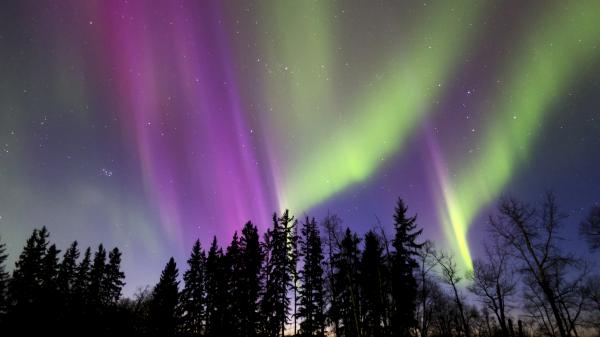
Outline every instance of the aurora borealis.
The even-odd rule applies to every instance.
[[[0,4],[0,230],[12,259],[32,229],[46,224],[61,247],[78,238],[84,246],[101,242],[122,247],[129,288],[153,282],[146,275],[155,275],[170,254],[182,261],[197,236],[206,246],[214,234],[224,242],[249,219],[265,230],[272,212],[288,208],[295,214],[321,217],[329,212],[339,213],[345,224],[360,232],[380,222],[389,227],[394,201],[400,195],[418,216],[428,238],[458,254],[461,266],[468,269],[479,250],[487,215],[502,194],[513,193],[531,199],[552,188],[575,224],[590,205],[600,203],[600,101],[600,4],[596,1],[493,2],[471,1],[449,2],[187,1],[8,1]]]

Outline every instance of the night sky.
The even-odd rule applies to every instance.
[[[0,1],[0,234],[7,245],[11,265],[33,228],[47,226],[60,248],[77,239],[82,246],[103,244],[123,249],[128,292],[157,280],[162,266],[171,255],[183,264],[196,237],[206,246],[214,234],[225,246],[233,233],[249,219],[265,231],[273,212],[288,208],[299,217],[336,213],[359,234],[380,223],[391,233],[392,213],[397,196],[405,199],[411,212],[417,213],[426,238],[455,253],[466,268],[481,250],[488,216],[501,196],[509,194],[536,203],[547,190],[555,191],[562,210],[567,214],[565,237],[578,240],[577,224],[600,199],[600,1],[439,1],[433,2],[321,1],[72,1]],[[575,252],[582,244],[569,244]]]

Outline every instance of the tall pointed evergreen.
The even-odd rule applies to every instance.
[[[302,236],[299,240],[299,256],[302,257],[303,265],[302,269],[299,274],[300,281],[299,296],[299,309],[297,315],[301,320],[300,325],[300,336],[324,336],[325,322],[325,317],[324,313],[325,307],[323,269],[323,262],[324,258],[322,250],[320,233],[315,219],[309,220],[307,217],[302,227],[301,232]]]
[[[229,246],[227,248],[225,256],[223,260],[224,264],[227,290],[225,293],[226,297],[225,302],[225,312],[224,321],[228,323],[224,325],[226,335],[234,337],[241,335],[241,325],[240,325],[243,313],[241,311],[240,299],[243,295],[242,283],[240,278],[243,267],[242,266],[240,243],[238,235],[236,230]]]
[[[49,235],[48,230],[44,227],[40,230],[35,229],[32,234],[28,239],[25,246],[16,263],[9,285],[10,299],[11,303],[8,310],[8,322],[11,328],[17,328],[23,331],[34,333],[39,329],[41,329],[40,325],[32,325],[26,323],[32,319],[39,319],[42,314],[42,308],[40,299],[42,298],[42,277],[43,263],[48,243],[47,239]]]
[[[75,240],[65,252],[63,256],[63,259],[60,265],[57,279],[59,291],[64,300],[70,303],[70,299],[72,296],[72,292],[75,282],[76,278],[77,264],[77,260],[80,254],[78,248],[78,244]]]
[[[38,232],[38,234],[36,240],[36,248],[39,252],[41,256],[44,256],[49,244],[49,237],[50,233],[49,232],[45,226],[43,226]]]
[[[121,268],[121,253],[118,248],[114,247],[109,253],[108,262],[106,266],[105,274],[102,280],[102,303],[106,306],[115,306],[120,298],[122,289],[125,284],[124,279],[125,279],[125,275]]]
[[[94,255],[93,263],[91,267],[90,274],[90,281],[88,293],[89,301],[90,306],[93,311],[99,311],[103,302],[104,282],[103,278],[104,278],[106,270],[106,250],[101,243]]]
[[[48,287],[49,288],[57,287],[57,282],[59,270],[58,255],[60,252],[54,243],[48,249],[42,260],[42,267],[40,276],[42,284],[45,291]]]
[[[55,331],[57,327],[56,322],[60,316],[56,306],[61,300],[58,285],[58,276],[59,268],[58,257],[59,251],[53,243],[47,250],[42,260],[40,276],[41,284],[39,302],[39,308],[42,312],[41,317],[41,322],[49,331]]]
[[[174,336],[176,332],[176,326],[177,322],[176,313],[176,308],[178,304],[178,269],[172,256],[163,270],[159,281],[153,291],[150,313],[150,321],[149,323],[152,328],[152,335],[169,336]]]
[[[38,237],[38,230],[34,229],[32,234],[27,240],[24,248],[17,261],[16,261],[9,287],[11,306],[10,310],[12,315],[11,319],[20,319],[22,315],[29,311],[28,309],[36,304],[35,302],[39,295],[41,262],[45,251],[39,249],[37,245]]]
[[[218,247],[216,236],[213,240],[207,256],[206,269],[206,336],[223,336],[225,329],[225,316],[227,292],[226,285],[226,280],[224,266],[224,258],[222,249]]]
[[[387,334],[385,323],[387,315],[387,302],[388,272],[384,255],[384,249],[381,238],[372,231],[368,231],[364,238],[364,247],[360,263],[360,271],[361,269],[360,282],[361,303],[363,322],[364,336],[386,336]]]
[[[72,290],[72,308],[71,313],[73,325],[72,330],[82,333],[86,328],[87,330],[90,323],[91,317],[93,317],[93,313],[90,309],[90,301],[89,292],[91,281],[91,277],[90,270],[92,261],[91,248],[87,247],[84,253],[81,261],[76,268],[75,273],[75,278]]]
[[[259,305],[259,312],[260,322],[259,331],[261,336],[265,336],[272,337],[277,335],[279,325],[275,319],[275,287],[274,280],[271,276],[274,268],[274,262],[272,254],[273,248],[273,229],[268,229],[264,235],[263,241],[261,245],[264,254],[263,258],[263,262],[261,266],[261,287]],[[276,216],[274,216],[274,223],[276,220]]]
[[[0,241],[0,326],[2,326],[4,322],[5,316],[7,312],[8,302],[8,294],[7,290],[9,279],[9,275],[6,269],[6,260],[8,256],[6,253],[6,248],[5,244]]]
[[[348,227],[340,243],[339,250],[334,257],[334,275],[336,291],[336,301],[339,306],[339,313],[341,320],[341,325],[338,332],[347,337],[356,337],[361,336],[361,321],[359,283],[360,251],[359,247],[360,239]]]
[[[39,268],[42,257],[37,250],[35,246],[38,233],[38,229],[34,229],[32,235],[28,238],[24,247],[15,265],[9,285],[10,302],[11,302],[10,312],[12,320],[18,319],[23,313],[27,311],[27,308],[33,304],[35,298],[34,294],[38,291]]]
[[[73,295],[76,309],[82,309],[83,305],[87,302],[88,296],[88,292],[91,281],[90,275],[91,261],[91,248],[87,247],[84,253],[82,260],[76,268],[75,273],[75,278],[73,286]]]
[[[239,277],[240,287],[239,297],[237,300],[241,312],[240,321],[240,336],[245,337],[252,337],[257,335],[259,322],[258,311],[258,300],[260,288],[260,274],[262,259],[262,254],[259,239],[258,228],[248,221],[242,229],[242,235],[240,240],[241,262],[241,268]]]
[[[57,285],[58,293],[61,299],[56,305],[56,309],[58,313],[60,323],[63,327],[64,333],[72,333],[75,332],[71,323],[77,319],[78,311],[75,293],[75,284],[77,277],[77,260],[80,254],[78,248],[78,244],[75,240],[64,253],[62,261],[59,266],[57,281]]]
[[[184,274],[183,279],[185,284],[181,296],[181,309],[182,315],[181,330],[184,334],[192,336],[197,336],[204,333],[205,309],[206,296],[205,289],[205,270],[206,258],[204,250],[202,249],[200,241],[196,240],[192,249],[191,255],[187,262],[188,266],[188,270]]]
[[[395,250],[392,254],[391,259],[392,285],[392,336],[398,336],[405,337],[410,335],[410,329],[416,326],[415,311],[416,311],[417,283],[413,273],[418,266],[415,256],[418,254],[418,249],[423,245],[417,242],[417,238],[421,235],[422,229],[417,230],[416,221],[416,216],[408,217],[407,212],[408,208],[399,197],[395,211],[394,220],[395,235],[392,244]]]
[[[273,217],[273,227],[267,234],[267,255],[266,259],[267,267],[264,271],[265,273],[265,287],[263,296],[261,300],[261,309],[263,317],[265,321],[265,333],[269,336],[283,336],[285,332],[285,326],[288,322],[290,314],[290,299],[287,293],[294,288],[294,280],[296,273],[296,246],[297,238],[295,230],[296,222],[293,217],[289,215],[289,211],[287,210],[278,218],[276,214]]]

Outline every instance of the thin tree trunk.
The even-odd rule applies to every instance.
[[[457,290],[455,284],[452,284],[452,286],[456,300],[456,303],[458,307],[461,318],[462,323],[464,330],[464,332],[466,337],[470,337],[470,330],[468,325],[466,319],[464,312],[464,309]]]

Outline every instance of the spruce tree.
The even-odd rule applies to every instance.
[[[91,277],[90,273],[91,265],[91,248],[88,246],[84,252],[82,260],[76,268],[75,273],[75,278],[72,292],[73,296],[72,311],[72,330],[81,333],[89,329],[90,321],[93,313],[90,308],[89,289],[90,291]]]
[[[72,292],[76,278],[77,264],[77,260],[80,254],[78,248],[78,244],[75,240],[65,252],[63,256],[63,259],[60,265],[58,275],[58,286],[60,293],[64,300],[69,301],[72,296]]]
[[[367,336],[385,336],[387,333],[382,325],[386,320],[387,289],[388,275],[382,242],[381,238],[372,231],[368,231],[364,238],[364,247],[360,263],[360,287],[364,334]]]
[[[57,327],[56,323],[59,317],[59,308],[57,305],[60,300],[60,296],[57,279],[59,270],[58,257],[59,251],[53,243],[47,250],[42,260],[40,275],[40,282],[41,282],[39,298],[39,308],[41,312],[41,320],[47,331],[56,331]]]
[[[176,316],[176,308],[178,304],[178,270],[174,259],[171,257],[161,274],[160,280],[154,289],[150,309],[150,321],[149,323],[152,328],[152,335],[169,336],[174,336],[176,332],[177,317]]]
[[[43,263],[48,243],[47,239],[49,235],[48,230],[44,227],[40,230],[35,229],[26,242],[26,244],[15,265],[12,277],[9,283],[10,305],[8,309],[8,318],[9,328],[13,329],[17,328],[24,332],[35,333],[43,328],[40,324],[36,325],[26,324],[32,319],[39,320],[43,313],[40,298],[42,298],[42,277]]]
[[[120,298],[122,289],[124,285],[125,274],[121,269],[121,253],[118,248],[114,247],[109,253],[108,263],[106,266],[105,274],[102,280],[102,303],[106,306],[115,306],[118,302]]]
[[[243,291],[241,281],[242,263],[239,237],[236,231],[231,242],[232,243],[228,246],[224,260],[225,276],[227,290],[225,293],[225,310],[224,321],[229,323],[224,325],[226,335],[229,336],[236,337],[241,335],[241,322],[242,316],[240,300],[243,295]]]
[[[416,326],[415,311],[416,311],[417,283],[413,273],[418,266],[415,257],[418,253],[418,249],[423,245],[416,242],[422,231],[417,229],[416,222],[416,216],[408,217],[407,212],[408,208],[404,203],[402,199],[398,199],[394,217],[395,236],[391,244],[395,250],[392,254],[391,259],[392,285],[392,298],[393,302],[392,315],[392,336],[406,337],[410,335],[410,329]]]
[[[82,313],[84,316],[81,322],[83,326],[89,326],[96,331],[103,331],[102,327],[105,326],[104,322],[106,318],[105,313],[104,299],[105,297],[104,280],[106,272],[107,263],[106,262],[106,251],[103,245],[101,243],[94,254],[93,262],[89,272],[89,284],[85,292],[84,299],[85,303]]]
[[[93,312],[94,310],[97,315],[101,309],[103,302],[104,286],[105,284],[104,279],[106,271],[106,251],[101,243],[94,255],[93,263],[91,267],[90,274],[90,282],[88,291],[89,303]]]
[[[36,304],[35,301],[39,292],[39,274],[42,258],[41,252],[37,249],[36,244],[38,234],[38,230],[34,229],[32,235],[28,238],[21,254],[15,264],[12,277],[9,285],[9,289],[11,305],[10,312],[12,316],[13,323],[26,313],[30,307]]]
[[[58,255],[61,251],[56,248],[56,245],[52,244],[48,249],[42,260],[42,267],[40,275],[41,287],[43,296],[47,295],[47,292],[52,291],[58,291],[58,276],[59,270]]]
[[[289,304],[288,292],[292,290],[296,293],[297,267],[297,242],[298,238],[297,233],[297,222],[294,217],[289,215],[289,211],[285,210],[283,215],[279,219],[280,233],[283,234],[280,238],[283,242],[282,248],[276,255],[279,259],[280,263],[276,264],[278,272],[282,275],[281,279],[283,287],[282,291],[279,295],[280,299],[279,304],[279,311],[278,316],[280,321],[281,331],[281,335],[285,336],[285,326],[288,322],[289,313],[290,309]]]
[[[347,337],[356,337],[361,335],[361,314],[360,309],[359,276],[360,252],[359,246],[360,240],[357,235],[347,228],[339,246],[339,250],[334,257],[334,275],[336,291],[336,301],[339,306],[339,313],[342,325],[338,332]]]
[[[294,280],[296,273],[296,265],[297,255],[296,248],[297,238],[295,230],[296,222],[293,217],[289,215],[289,211],[287,209],[281,217],[273,216],[273,228],[267,232],[266,245],[267,251],[265,275],[265,288],[261,304],[262,315],[265,322],[265,331],[268,336],[283,336],[285,332],[285,326],[288,322],[288,318],[290,314],[290,299],[287,293],[294,288]]]
[[[61,299],[57,305],[60,324],[64,327],[65,332],[72,330],[70,324],[75,318],[76,310],[76,306],[74,290],[77,274],[77,260],[79,257],[79,251],[77,247],[77,241],[74,241],[64,253],[62,262],[60,263],[57,280],[58,293]]]
[[[6,271],[6,260],[8,256],[6,253],[6,248],[5,244],[0,241],[0,327],[3,326],[5,316],[7,312],[8,302],[8,294],[7,290],[9,279],[9,275]]]
[[[49,242],[49,237],[50,233],[49,232],[45,226],[43,226],[38,232],[38,234],[36,240],[36,250],[37,248],[39,254],[43,257],[48,248]]]
[[[197,239],[192,249],[191,255],[187,262],[188,268],[183,277],[185,285],[181,295],[181,308],[182,316],[181,329],[184,334],[192,336],[197,336],[203,334],[204,330],[205,310],[206,295],[205,290],[205,270],[206,258],[204,250],[202,249],[200,241]]]
[[[226,306],[226,291],[226,280],[224,266],[224,258],[222,249],[218,247],[216,236],[214,237],[208,253],[206,265],[206,334],[209,336],[224,336],[225,326],[226,322],[224,321]]]
[[[237,301],[240,308],[241,315],[240,320],[241,336],[246,337],[256,337],[259,323],[258,310],[258,299],[260,288],[260,272],[262,260],[262,255],[257,227],[250,222],[247,222],[242,230],[242,235],[240,240],[241,260],[241,268],[239,277],[240,287],[239,297]]]
[[[299,291],[299,309],[297,315],[301,320],[300,327],[300,336],[324,336],[325,320],[324,309],[324,293],[323,262],[324,258],[322,250],[320,234],[315,219],[310,220],[306,218],[301,231],[302,236],[299,242],[299,255],[303,261],[303,267],[299,274],[301,283]]]
[[[261,286],[259,306],[259,312],[260,322],[259,331],[261,336],[266,336],[271,337],[276,336],[279,328],[279,325],[275,319],[275,295],[276,285],[273,278],[271,277],[274,267],[274,262],[272,254],[273,250],[273,229],[268,229],[264,235],[264,238],[262,244],[263,258],[263,262],[261,266]],[[276,221],[276,217],[274,215],[274,221]]]
[[[91,248],[87,247],[84,253],[82,260],[76,268],[75,271],[75,277],[73,285],[73,293],[75,308],[78,313],[82,313],[84,305],[88,302],[88,291],[90,286],[91,280],[90,270],[91,266]]]

